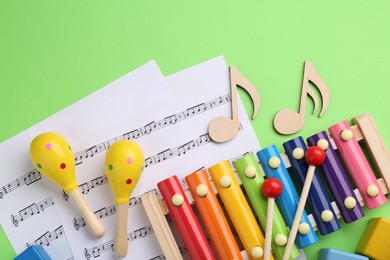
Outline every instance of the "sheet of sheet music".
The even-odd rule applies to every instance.
[[[41,175],[32,166],[29,155],[29,146],[31,142],[31,138],[26,130],[16,136],[0,144],[0,158],[2,169],[0,176],[0,206],[2,209],[0,212],[0,222],[10,241],[15,250],[18,254],[25,250],[28,245],[39,244],[44,246],[49,254],[54,259],[73,259],[72,253],[68,244],[64,229],[57,214],[53,193],[47,186]],[[113,82],[51,117],[60,118],[64,115],[75,114],[81,108],[86,107],[100,102],[108,97],[114,97],[133,85],[143,84],[153,78],[156,79],[163,77],[158,67],[154,61],[151,61],[130,73]]]

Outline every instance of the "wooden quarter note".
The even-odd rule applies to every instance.
[[[287,135],[295,133],[302,129],[304,124],[307,95],[308,95],[313,99],[314,105],[313,113],[317,110],[319,102],[316,93],[309,86],[309,82],[312,82],[318,89],[320,93],[322,100],[322,105],[319,117],[323,115],[327,108],[329,104],[330,96],[329,91],[325,83],[315,70],[310,61],[305,61],[303,82],[302,83],[302,89],[299,112],[293,110],[287,109],[283,109],[277,112],[274,118],[274,129],[281,134]]]
[[[237,101],[237,85],[244,89],[248,92],[253,102],[254,110],[252,118],[253,119],[255,118],[258,112],[260,105],[260,96],[253,84],[246,79],[235,66],[230,66],[230,75],[231,97],[232,114],[232,118],[222,116],[214,118],[210,123],[208,128],[209,134],[212,140],[216,142],[221,143],[229,141],[234,138],[237,134],[239,129],[238,110]]]

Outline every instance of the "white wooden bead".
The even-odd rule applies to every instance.
[[[253,178],[256,176],[256,168],[253,166],[249,166],[245,168],[244,172],[247,177],[252,179]]]
[[[280,166],[280,162],[281,163],[279,158],[275,156],[274,156],[270,158],[268,162],[270,167],[274,169],[276,169]]]
[[[184,199],[182,195],[180,194],[176,194],[172,197],[172,201],[173,205],[177,206],[178,207],[182,205],[184,201]]]
[[[298,160],[302,159],[303,158],[305,153],[303,149],[298,147],[294,149],[292,153],[293,158],[297,159]]]
[[[345,141],[350,141],[353,137],[353,132],[351,130],[347,129],[346,129],[342,131],[340,135],[341,139]]]
[[[205,197],[207,195],[208,191],[208,187],[204,184],[199,184],[196,188],[196,194],[200,197]]]
[[[228,176],[222,176],[219,181],[219,183],[222,187],[227,188],[231,186],[231,178]]]
[[[263,255],[263,250],[260,246],[256,246],[252,248],[251,253],[252,257],[255,258],[261,258]]]

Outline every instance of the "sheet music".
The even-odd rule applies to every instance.
[[[101,218],[106,228],[105,236],[99,239],[93,238],[86,229],[84,221],[67,194],[33,170],[28,154],[11,156],[16,159],[9,165],[15,165],[22,157],[25,165],[24,169],[11,169],[7,179],[0,179],[0,191],[3,197],[0,201],[4,206],[14,195],[25,196],[15,207],[7,211],[7,216],[0,215],[2,224],[7,217],[10,228],[5,233],[10,234],[17,228],[24,228],[24,233],[29,233],[34,228],[38,229],[33,236],[17,240],[10,239],[12,244],[38,243],[54,249],[60,248],[57,243],[68,240],[72,254],[69,258],[66,254],[56,254],[52,259],[69,259],[73,254],[74,259],[115,259],[112,249],[115,235],[115,201],[104,171],[104,153],[114,141],[124,139],[133,139],[141,145],[145,155],[145,169],[129,203],[128,227],[129,255],[124,259],[164,259],[139,197],[142,193],[156,189],[157,182],[176,174],[180,179],[198,169],[204,167],[209,167],[225,159],[236,158],[250,151],[257,152],[260,148],[244,109],[239,100],[240,128],[238,136],[233,140],[224,144],[216,144],[211,141],[207,133],[208,124],[215,116],[231,115],[228,69],[222,56],[171,76],[166,79],[151,80],[144,84],[135,84],[127,89],[123,88],[119,96],[114,94],[104,100],[96,98],[93,105],[87,102],[72,109],[66,109],[28,130],[23,136],[23,140],[17,144],[18,150],[27,150],[33,137],[45,131],[56,131],[67,138],[76,154],[76,175],[81,190],[97,216]],[[42,220],[50,211],[57,211],[59,217],[52,217],[48,220]],[[38,196],[28,196],[31,193],[37,194],[35,186],[44,192]],[[186,258],[185,248],[181,247],[181,251]],[[35,225],[27,226],[34,218]],[[3,143],[1,147],[8,152]],[[45,184],[50,188],[45,190]],[[52,199],[55,205],[50,205]]]
[[[0,223],[17,254],[25,250],[27,246],[35,244],[44,246],[50,256],[54,259],[74,259],[67,240],[67,236],[58,216],[51,190],[47,188],[47,186],[39,172],[33,169],[29,156],[29,146],[32,140],[27,131],[24,131],[16,136],[0,144],[0,159],[2,167],[2,174],[0,174],[0,206],[2,209],[0,212]],[[74,114],[80,109],[100,102],[106,98],[113,97],[120,94],[123,90],[137,84],[143,84],[149,80],[163,77],[158,67],[154,61],[151,61],[132,72],[126,75],[68,107],[51,118],[60,118],[64,114]]]

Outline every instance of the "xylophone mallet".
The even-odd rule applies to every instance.
[[[75,158],[70,146],[66,139],[62,136],[53,132],[49,132],[36,136],[33,140],[30,146],[30,156],[33,163],[37,170],[64,189],[75,202],[84,218],[84,219],[92,234],[97,237],[101,237],[105,234],[105,229],[102,223],[93,212],[87,203],[78,186],[75,175]]]
[[[310,190],[308,196],[307,203],[317,225],[319,232],[323,235],[325,235],[340,229],[340,225],[332,206],[322,181],[319,174],[314,174]],[[305,181],[308,168],[308,165],[303,158],[307,147],[302,137],[299,136],[282,144],[289,159],[290,163],[299,185],[302,188]]]
[[[291,229],[289,238],[286,246],[286,250],[283,256],[283,260],[289,259],[291,250],[295,240],[299,225],[309,192],[311,184],[315,171],[315,167],[320,165],[324,162],[325,158],[325,153],[323,149],[317,146],[312,146],[307,149],[305,156],[305,159],[309,166],[304,185],[303,186],[300,199],[298,205],[294,219]]]
[[[128,205],[131,194],[139,180],[144,166],[144,155],[139,145],[133,141],[126,140],[122,140],[114,143],[107,151],[105,159],[105,168],[107,177],[114,194],[116,202],[116,236],[114,248],[115,255],[118,257],[122,257],[126,256],[128,251],[127,232]]]
[[[273,221],[273,214],[274,210],[275,198],[279,196],[282,192],[282,185],[280,181],[278,179],[274,178],[269,178],[264,181],[261,190],[264,195],[264,196],[268,198],[267,215],[266,226],[265,231],[266,235],[265,237],[264,256],[264,260],[268,260],[270,259],[271,249],[272,231]]]
[[[298,194],[286,168],[280,154],[275,145],[272,145],[257,152],[258,157],[265,174],[269,178],[273,177],[277,178],[282,182],[283,188],[282,194],[276,198],[276,202],[285,222],[291,230],[296,210],[298,206],[299,198]],[[315,243],[318,241],[318,240],[315,232],[305,211],[302,215],[301,222],[299,226],[299,233],[298,233],[295,241],[298,248],[303,248]]]

